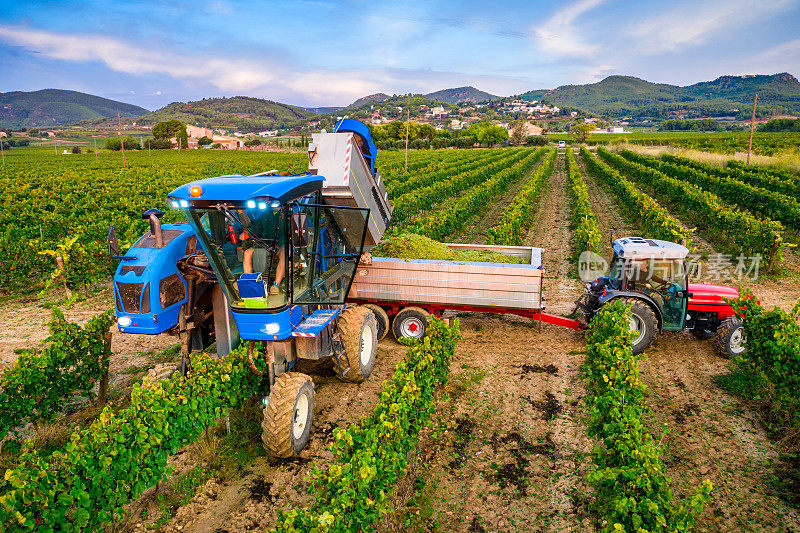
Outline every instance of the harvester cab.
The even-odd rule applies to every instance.
[[[337,376],[346,381],[360,382],[371,374],[377,349],[377,321],[369,308],[344,306],[365,245],[379,242],[392,211],[374,164],[376,152],[367,128],[357,121],[339,121],[335,132],[315,134],[309,150],[309,172],[291,175],[274,171],[246,176],[228,175],[191,182],[172,191],[167,199],[170,206],[184,213],[187,223],[161,226],[157,217],[151,217],[151,231],[139,240],[122,259],[115,277],[118,325],[121,332],[158,333],[169,330],[181,336],[185,362],[192,350],[204,349],[215,340],[218,355],[225,356],[242,341],[247,343],[250,370],[268,380],[271,393],[264,400],[263,443],[273,457],[288,457],[300,451],[308,441],[314,414],[314,387],[310,376],[293,371],[298,359],[332,358]],[[135,291],[129,286],[135,276],[148,278],[136,280]]]
[[[677,331],[688,329],[701,338],[715,337],[714,344],[719,353],[730,356],[744,351],[743,327],[726,299],[738,297],[738,291],[730,287],[690,283],[686,259],[690,251],[685,246],[667,241],[637,237],[625,237],[612,242],[613,254],[608,273],[586,284],[585,292],[577,304],[588,323],[607,302],[622,300],[631,305],[630,326],[635,335],[634,352],[639,354],[651,345],[658,331]]]

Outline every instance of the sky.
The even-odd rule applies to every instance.
[[[502,96],[561,85],[597,82],[609,75],[631,75],[654,82],[687,85],[724,75],[789,73],[800,76],[800,0],[751,1],[737,0],[570,0],[566,1],[440,0],[415,1],[319,0],[171,0],[167,1],[97,0],[0,0],[0,92],[49,88],[71,89],[155,109],[172,102],[223,96],[247,95],[302,106],[344,106],[363,96],[379,92],[391,94],[420,93],[467,85]]]

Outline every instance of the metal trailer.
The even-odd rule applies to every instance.
[[[379,338],[383,338],[391,329],[395,337],[424,337],[428,314],[440,317],[444,311],[462,311],[513,314],[578,330],[581,326],[579,321],[544,312],[546,300],[542,294],[544,270],[541,261],[542,249],[533,247],[457,244],[447,244],[451,249],[491,251],[523,258],[526,263],[505,263],[404,259],[380,257],[362,258],[349,293],[348,302],[369,307],[376,315],[379,327]]]

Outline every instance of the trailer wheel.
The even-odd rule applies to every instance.
[[[377,340],[379,341],[385,338],[390,328],[390,320],[385,310],[377,304],[365,304],[364,306],[372,311],[376,318],[378,330],[377,335]]]
[[[424,338],[428,325],[428,314],[424,309],[417,307],[406,307],[396,314],[393,320],[392,327],[393,336],[398,340],[405,337],[420,339]]]
[[[646,303],[639,299],[635,298],[620,298],[623,303],[630,304],[631,308],[631,313],[628,318],[631,330],[637,334],[633,341],[633,353],[638,354],[644,352],[652,343],[654,339],[657,327],[657,320],[654,312]]]
[[[723,320],[715,333],[712,342],[716,352],[720,355],[727,358],[739,355],[745,352],[746,348],[746,337],[742,319],[735,316]]]
[[[262,443],[269,456],[275,458],[286,458],[294,456],[304,448],[309,440],[313,422],[315,403],[315,393],[312,379],[303,373],[288,372],[277,377],[271,389],[267,406],[263,410],[262,431]]]
[[[368,378],[372,371],[375,363],[377,350],[379,325],[374,313],[371,309],[365,306],[358,306],[345,309],[339,317],[339,324],[350,368],[344,375],[339,375],[340,379],[350,382],[361,382]],[[335,362],[333,367],[337,369]]]

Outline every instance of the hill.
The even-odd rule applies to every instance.
[[[94,120],[106,117],[115,117],[118,113],[123,117],[138,116],[149,112],[148,110],[137,106],[76,91],[53,89],[46,89],[30,92],[19,91],[0,93],[0,127],[12,128],[31,127],[60,127],[74,124],[84,120]]]
[[[685,86],[652,83],[638,78],[626,76],[610,76],[597,83],[582,85],[565,85],[549,91],[531,91],[520,96],[528,100],[543,99],[558,105],[580,108],[593,113],[612,117],[665,118],[672,116],[738,116],[743,119],[747,114],[745,107],[752,103],[754,94],[759,93],[759,114],[767,115],[785,110],[800,114],[800,82],[788,73],[771,75],[723,76],[712,81]]]
[[[137,120],[143,124],[154,124],[158,121],[176,119],[188,124],[195,124],[206,127],[235,129],[244,132],[255,132],[263,130],[282,128],[317,115],[314,111],[273,101],[243,96],[214,98],[191,102],[174,102],[156,111],[144,115]]]
[[[423,95],[430,100],[436,100],[447,103],[454,104],[465,101],[469,101],[475,103],[493,100],[499,98],[498,96],[479,90],[471,86],[445,89]]]
[[[392,97],[384,93],[375,93],[377,94],[368,95],[360,98],[345,108],[346,109],[350,109],[359,108],[367,104],[376,103],[382,102]]]

